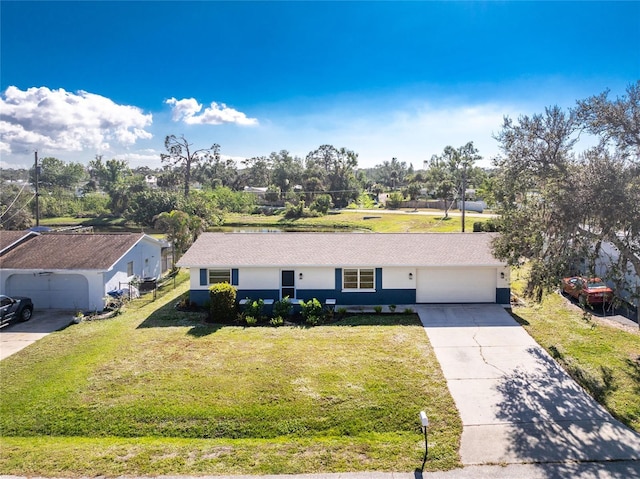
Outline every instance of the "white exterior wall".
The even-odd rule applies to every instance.
[[[190,280],[190,290],[208,290],[208,285],[200,285],[200,268],[189,268]]]
[[[382,273],[382,289],[415,289],[417,279],[416,272],[416,268],[408,267],[384,267]],[[409,277],[410,273],[413,277]]]
[[[106,293],[104,286],[104,273],[95,271],[91,271],[84,273],[88,280],[89,292],[88,290],[89,302],[89,309],[95,311],[100,311],[104,308]]]
[[[335,267],[304,267],[304,268],[295,268],[295,274],[296,288],[299,289],[309,290],[313,289],[326,290],[335,290]],[[298,278],[301,272],[303,276],[303,279]]]
[[[496,278],[497,282],[496,287],[499,288],[510,288],[510,267],[499,267],[496,271]]]
[[[609,274],[610,265],[619,263],[619,252],[613,244],[608,242],[603,242],[601,245],[600,255],[596,261],[596,267],[595,269],[596,275],[605,280]],[[640,277],[635,274],[633,267],[629,264],[625,273],[625,279],[630,288],[637,288],[640,284]],[[616,288],[615,294],[624,300],[636,306],[640,306],[640,299],[632,297],[632,293],[627,289],[621,291]],[[608,281],[610,286],[615,287],[613,283]]]
[[[149,277],[158,278],[161,274],[162,261],[161,254],[161,243],[151,238],[144,237],[133,247],[108,271],[104,273],[104,286],[103,297],[109,291],[115,290],[120,288],[120,284],[128,283],[133,277],[127,275],[127,266],[129,262],[133,262],[133,275],[142,279]]]
[[[280,284],[280,269],[268,267],[269,268],[239,268],[238,273],[238,289],[277,289]]]

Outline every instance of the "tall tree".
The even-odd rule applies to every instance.
[[[287,150],[281,150],[279,153],[272,152],[270,158],[272,166],[271,179],[272,184],[279,188],[282,193],[285,194],[290,191],[297,185],[301,183],[304,169],[303,162],[300,158],[291,156]]]
[[[59,159],[52,157],[46,157],[41,160],[39,178],[40,186],[51,189],[56,188],[71,189],[77,186],[86,179],[87,175],[84,166],[79,163],[66,163]],[[35,181],[35,172],[33,168],[30,171],[32,182]]]
[[[214,143],[210,148],[205,148],[193,150],[191,145],[184,136],[167,135],[165,139],[165,148],[168,153],[161,154],[161,161],[179,169],[184,179],[184,198],[188,197],[191,179],[192,167],[201,162],[207,159],[219,158],[220,146]]]
[[[355,171],[358,164],[358,154],[343,147],[338,149],[331,145],[321,145],[319,148],[307,154],[306,163],[307,170],[315,172],[306,176],[310,179],[321,177],[325,190],[331,195],[333,203],[337,207],[346,207],[350,200],[355,200],[358,196],[360,191],[360,187],[355,175]]]
[[[516,123],[506,118],[502,130],[496,137],[505,156],[496,160],[497,172],[492,187],[500,214],[501,234],[494,244],[497,256],[516,266],[526,259],[532,267],[527,290],[539,299],[544,291],[556,287],[561,277],[580,267],[588,274],[594,274],[604,244],[613,245],[617,251],[616,264],[609,265],[609,278],[636,298],[640,298],[640,282],[630,283],[620,272],[632,271],[636,279],[640,274],[640,164],[638,160],[639,139],[632,132],[639,128],[639,107],[638,84],[627,89],[629,95],[610,101],[604,94],[579,102],[576,109],[565,112],[557,107],[547,108],[544,114],[520,117]],[[577,155],[572,151],[583,129],[600,137],[600,144]]]
[[[445,147],[442,154],[438,155],[433,155],[424,176],[429,189],[434,192],[435,196],[445,202],[445,217],[448,217],[449,210],[457,199],[462,197],[462,189],[467,187],[468,182],[468,178],[472,176],[473,164],[481,158],[472,141],[458,148],[450,146]]]
[[[158,229],[166,233],[167,239],[172,243],[174,264],[197,238],[202,231],[203,225],[202,220],[196,216],[192,216],[185,212],[178,210],[174,210],[170,212],[164,212],[158,215],[155,224]]]

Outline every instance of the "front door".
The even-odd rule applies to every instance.
[[[281,270],[281,298],[289,297],[291,299],[295,299],[295,271],[291,270]]]

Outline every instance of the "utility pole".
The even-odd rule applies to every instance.
[[[38,152],[36,149],[35,154],[35,167],[34,171],[35,175],[35,189],[36,211],[36,227],[39,227],[40,214],[39,209],[39,175],[38,156]]]
[[[461,215],[462,221],[462,231],[464,234],[465,230],[465,212],[466,190],[466,163],[463,163],[462,189],[462,217]]]

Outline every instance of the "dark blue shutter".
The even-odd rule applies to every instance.
[[[375,285],[376,291],[381,291],[382,289],[382,268],[376,268],[375,271],[375,276],[376,274],[375,281]]]
[[[232,269],[231,272],[231,285],[237,286],[239,283],[239,270],[237,269]]]
[[[203,286],[208,284],[208,270],[206,269],[200,269],[200,285]]]

